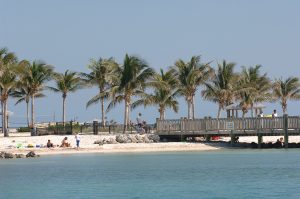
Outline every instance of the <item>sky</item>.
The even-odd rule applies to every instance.
[[[125,54],[136,55],[146,60],[149,65],[157,71],[161,68],[166,69],[179,59],[188,60],[195,55],[201,55],[202,62],[211,62],[214,69],[223,59],[237,64],[236,68],[237,72],[244,66],[262,65],[262,73],[267,73],[270,78],[286,78],[290,76],[300,77],[299,65],[300,36],[300,1],[258,0],[229,0],[225,1],[213,0],[154,0],[150,1],[142,0],[85,0],[53,0],[49,1],[29,0],[24,1],[10,0],[0,0],[0,48],[6,47],[11,51],[15,52],[19,59],[36,60],[42,60],[49,64],[54,66],[56,71],[63,72],[68,69],[80,72],[89,72],[87,66],[91,58],[104,58],[113,57],[121,64]],[[86,102],[97,93],[97,88],[89,88],[70,94],[67,99],[67,120],[90,121],[101,116],[99,104],[86,108]],[[61,121],[62,116],[62,101],[61,94],[45,91],[47,97],[36,100],[36,113],[38,121]],[[217,105],[203,100],[200,95],[200,87],[196,95],[196,117],[210,116],[215,117],[217,113]],[[14,105],[15,99],[10,99],[9,110],[13,112],[11,119],[11,125],[20,126],[25,125],[25,104]],[[132,111],[131,119],[135,120],[139,112],[143,113],[143,118],[149,123],[154,123],[159,114],[156,107],[141,107]],[[183,98],[179,98],[180,105],[178,114],[168,110],[166,117],[174,119],[187,116],[187,105]],[[122,103],[107,114],[108,119],[123,122],[124,104]],[[288,102],[288,114],[293,115],[299,115],[300,107],[298,102]],[[283,113],[279,102],[275,103],[267,103],[266,114],[271,114],[273,109],[277,109],[279,114]]]

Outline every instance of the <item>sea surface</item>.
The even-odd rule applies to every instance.
[[[228,150],[204,152],[133,153],[123,154],[85,154],[45,156],[34,159],[24,159],[0,160],[0,199],[43,198],[61,198],[65,199],[88,198],[104,198],[111,199],[118,198],[127,199],[154,198],[169,199],[181,199],[188,198],[195,199],[199,198],[218,199],[226,198],[230,199],[255,198],[271,199],[276,198],[290,198],[295,199],[300,198],[300,149],[279,150]]]

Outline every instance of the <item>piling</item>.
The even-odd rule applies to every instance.
[[[285,114],[283,116],[284,121],[283,119],[284,127],[284,146],[287,150],[288,146],[288,116],[289,115]]]
[[[260,150],[263,140],[263,138],[262,133],[261,135],[259,131],[258,133],[258,147]]]

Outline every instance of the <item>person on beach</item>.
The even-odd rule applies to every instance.
[[[70,147],[70,143],[67,142],[67,139],[69,138],[65,137],[62,141],[61,147]]]
[[[143,121],[141,116],[143,115],[140,113],[139,112],[137,119],[137,123],[139,128],[143,127],[142,126]]]
[[[76,144],[77,150],[79,147],[80,141],[80,137],[78,133],[75,135]]]
[[[282,137],[278,140],[280,140],[281,146],[282,148],[284,146],[283,137]]]
[[[52,142],[49,140],[48,140],[47,144],[47,148],[51,148],[54,147]]]

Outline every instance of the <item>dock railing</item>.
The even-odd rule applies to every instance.
[[[195,134],[228,134],[233,131],[236,134],[253,134],[262,133],[266,134],[279,133],[283,133],[285,129],[285,116],[287,119],[287,127],[290,132],[299,133],[300,129],[300,116],[290,116],[284,115],[283,117],[269,118],[265,117],[257,118],[226,118],[214,119],[186,119],[186,118],[166,120],[161,120],[157,119],[157,133],[160,134],[190,134],[188,135]]]

